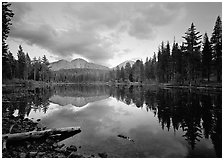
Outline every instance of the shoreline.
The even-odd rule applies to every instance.
[[[9,80],[5,82],[2,82],[2,87],[31,87],[38,88],[57,85],[98,85],[117,86],[158,86],[162,88],[170,88],[189,89],[210,90],[217,90],[222,91],[222,83],[203,83],[195,85],[186,85],[170,83],[160,83],[156,82],[150,83],[130,82],[87,82],[81,83],[63,82],[47,82],[41,81],[27,80],[23,80],[15,79],[13,80]]]
[[[2,148],[2,157],[5,158],[107,158],[108,154],[106,152],[90,154],[83,153],[78,150],[82,147],[81,146],[71,145],[67,146],[63,143],[61,144],[62,141],[70,137],[75,136],[75,134],[67,133],[63,135],[51,136],[47,134],[41,138],[37,137],[33,139],[29,138],[22,140],[13,141],[9,141],[5,140],[5,148]],[[18,134],[19,133],[40,132],[44,132],[45,130],[50,129],[40,124],[41,118],[34,122],[32,119],[26,118],[19,116],[16,117],[12,115],[6,113],[3,118],[3,135],[9,135],[14,133]],[[53,128],[52,131],[56,129]]]

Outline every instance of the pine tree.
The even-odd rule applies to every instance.
[[[162,61],[162,55],[160,47],[158,50],[158,55],[157,70],[157,75],[159,82],[162,82],[163,80],[163,76]]]
[[[10,8],[8,8],[12,5],[10,3],[6,2],[2,2],[2,53],[6,54],[8,49],[8,47],[5,41],[6,41],[7,38],[10,31],[10,25],[12,25],[11,20],[14,15],[14,14]]]
[[[128,61],[125,66],[125,80],[130,81],[131,67],[130,63]]]
[[[157,66],[155,65],[157,65],[156,60],[156,56],[155,51],[152,59],[151,68],[150,66],[151,70],[150,68],[151,78],[154,79],[156,78],[156,70]]]
[[[138,60],[133,64],[132,69],[133,67],[133,73],[132,71],[133,75],[133,80],[136,82],[140,82],[141,78],[140,80],[141,68],[140,70],[141,66],[140,68],[141,64],[141,62],[142,61]]]
[[[160,82],[168,82],[170,80],[171,70],[170,52],[170,46],[168,41],[165,47],[164,44],[164,42],[162,42],[161,47],[158,52],[158,64],[157,68],[158,76]]]
[[[150,78],[150,67],[148,57],[146,58],[145,67],[145,77],[148,81]]]
[[[195,27],[193,23],[192,23],[190,28],[187,31],[183,37],[185,39],[184,46],[184,52],[187,63],[186,70],[187,78],[190,82],[198,78],[200,74],[200,69],[201,57],[200,52],[201,42],[200,40],[202,35],[199,35],[200,32],[197,32]]]
[[[140,62],[140,81],[141,83],[145,81],[145,71],[142,59]]]
[[[165,82],[166,73],[165,72],[167,65],[166,67],[165,56],[163,55],[167,54],[164,52],[166,52],[163,40],[162,42],[161,47],[161,60],[160,64],[161,66],[161,82]]]
[[[116,77],[115,74],[116,76],[115,70],[114,72],[114,68],[112,71],[109,71],[109,76],[111,81],[114,82]]]
[[[207,77],[208,81],[210,80],[211,65],[212,59],[212,51],[210,43],[208,38],[207,33],[205,33],[204,38],[203,46],[202,55],[202,65],[203,73],[202,75]]]
[[[116,80],[119,81],[120,79],[120,69],[118,65],[116,68]]]
[[[31,60],[27,52],[26,56],[25,60],[26,60],[25,75],[25,79],[28,79],[31,74],[32,67],[31,66]]]
[[[45,55],[44,55],[42,59],[43,64],[46,64],[44,65],[49,66],[50,63],[49,62]]]
[[[170,52],[170,48],[169,41],[168,41],[165,49],[163,62],[164,64],[164,72],[166,76],[165,75],[165,80],[167,83],[170,79],[171,71],[171,65]]]
[[[174,81],[179,82],[181,81],[182,77],[182,65],[183,67],[182,60],[182,52],[178,45],[179,44],[174,42],[172,50],[171,61],[172,61],[171,65],[172,63],[171,67],[172,65],[172,76]]]
[[[49,81],[50,77],[50,75],[49,64],[50,64],[48,60],[45,55],[44,55],[42,59],[41,70],[42,80],[45,81]]]
[[[38,70],[37,74],[38,72],[37,77],[37,81],[42,81],[43,79],[42,65],[42,60],[40,56],[37,61],[37,72]]]
[[[2,73],[3,79],[10,78],[12,77],[8,75],[10,75],[11,74],[9,70],[10,70],[10,60],[11,56],[8,52],[8,45],[6,44],[6,40],[10,31],[10,25],[12,25],[11,20],[11,19],[14,15],[14,14],[10,8],[11,4],[7,2],[2,2]]]
[[[222,73],[222,24],[220,16],[218,16],[214,27],[211,39],[211,43],[213,51],[213,61],[217,76],[217,81],[221,81]]]
[[[171,69],[172,75],[172,79],[175,79],[175,77],[177,73],[177,55],[178,57],[177,51],[177,47],[175,41],[174,41],[171,53],[172,65]]]
[[[10,51],[9,50],[8,57],[8,67],[7,67],[9,75],[7,77],[10,79],[15,78],[16,74],[16,61],[14,57]]]
[[[18,58],[18,73],[17,71],[18,75],[18,78],[23,79],[25,79],[26,65],[26,57],[23,51],[23,49],[21,45],[19,45],[19,49],[17,54]]]
[[[121,81],[124,81],[125,79],[125,74],[124,67],[122,65],[120,72],[120,77]]]
[[[38,62],[35,56],[32,61],[33,77],[33,80],[37,80],[38,66]]]

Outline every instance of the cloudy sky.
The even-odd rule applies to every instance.
[[[193,21],[197,29],[203,35],[206,31],[210,38],[217,16],[222,14],[222,6],[221,2],[212,3],[210,2],[193,2],[189,3],[167,2],[154,3],[150,2],[132,3],[111,2],[103,3],[77,3],[42,2],[30,3],[18,2],[12,4],[11,8],[15,14],[12,21],[12,25],[10,35],[7,41],[11,52],[16,56],[18,48],[21,44],[25,52],[28,52],[31,58],[46,55],[50,62],[62,59],[71,60],[77,58],[83,58],[88,61],[112,67],[126,60],[132,60],[141,59],[144,61],[146,57],[150,57],[156,52],[161,41],[169,41],[173,43],[174,37],[177,42],[181,43],[183,41],[182,37]]]

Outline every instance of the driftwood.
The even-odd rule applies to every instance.
[[[126,139],[132,142],[134,142],[134,140],[129,137],[119,134],[118,137],[121,138]]]
[[[53,137],[59,135],[70,134],[72,133],[74,135],[80,133],[81,131],[80,127],[65,127],[67,128],[51,129],[40,131],[35,131],[19,133],[10,134],[6,134],[2,135],[3,145],[3,149],[5,145],[6,147],[6,142],[10,142],[19,141],[30,139],[36,139],[46,137]]]

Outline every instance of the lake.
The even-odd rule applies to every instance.
[[[56,128],[76,126],[80,126],[82,132],[61,142],[68,146],[73,144],[79,147],[79,152],[89,154],[102,152],[106,152],[109,157],[146,157],[150,158],[165,157],[222,157],[222,96],[221,92],[209,91],[202,91],[190,89],[178,89],[160,88],[156,86],[112,86],[114,87],[99,85],[59,85],[51,87],[30,89],[26,89],[20,97],[14,96],[23,89],[3,89],[3,97],[11,100],[8,102],[3,101],[3,105],[2,112],[9,112],[15,116],[21,116],[31,118],[34,120],[41,119],[40,123],[48,128]]]

